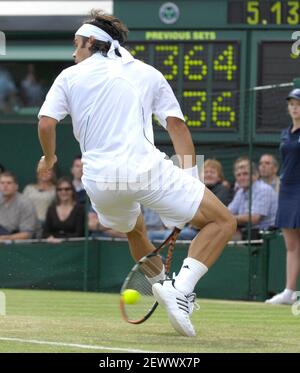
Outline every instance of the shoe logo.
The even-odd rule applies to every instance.
[[[185,268],[190,269],[188,265],[185,265],[181,268]]]

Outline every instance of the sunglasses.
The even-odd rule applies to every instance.
[[[57,188],[57,191],[70,191],[73,189],[69,187],[64,187],[66,188]]]

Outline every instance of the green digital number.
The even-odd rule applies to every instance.
[[[170,72],[169,73],[165,73],[164,76],[167,80],[172,81],[178,74],[178,65],[174,62],[175,58],[177,58],[178,54],[178,49],[179,49],[178,45],[159,45],[155,46],[155,51],[160,53],[164,52],[168,52],[167,58],[163,60],[163,65],[168,67],[170,68]]]
[[[259,1],[248,1],[247,4],[247,13],[249,14],[247,18],[247,23],[250,25],[257,25],[259,22],[260,15],[259,10]]]
[[[281,14],[282,5],[280,1],[276,1],[272,7],[271,7],[270,11],[273,13],[275,13],[275,21],[277,25],[281,24],[281,16],[282,12]]]
[[[146,48],[145,49],[145,45],[141,44],[142,45],[136,45],[131,48],[130,51],[133,56],[142,60],[143,62],[143,59],[139,57],[140,54],[145,52]]]
[[[236,113],[232,107],[224,103],[224,100],[232,98],[232,93],[230,92],[222,92],[222,94],[212,101],[212,120],[216,125],[217,127],[221,128],[225,127],[229,128],[233,126],[233,125],[236,120]],[[220,115],[224,115],[225,113],[226,119],[219,119]]]
[[[195,102],[189,106],[190,110],[194,113],[196,114],[197,119],[189,119],[188,115],[185,116],[185,120],[188,126],[195,127],[201,127],[206,121],[206,113],[203,107],[203,104],[206,103],[207,99],[207,93],[204,91],[183,91],[183,96],[185,100],[192,100]]]
[[[289,6],[288,12],[287,23],[290,25],[298,25],[299,21],[299,1],[288,1],[288,8]]]
[[[204,61],[199,58],[199,56],[195,56],[195,54],[198,55],[205,49],[202,45],[195,45],[184,57],[184,68],[183,72],[187,79],[193,81],[201,81],[207,74],[208,68]],[[201,69],[201,72],[197,73],[191,73],[191,68],[197,68]]]
[[[232,45],[228,45],[226,49],[218,56],[216,60],[213,61],[213,69],[218,72],[225,72],[227,80],[230,81],[233,79],[233,74],[237,69],[237,65],[234,64],[234,49]]]

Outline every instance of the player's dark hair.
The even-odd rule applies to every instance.
[[[124,46],[127,40],[128,29],[119,19],[111,15],[106,14],[101,10],[96,9],[92,9],[89,15],[91,17],[83,23],[93,25],[100,28],[109,34],[114,40],[118,40],[121,46]],[[111,43],[97,40],[96,39],[90,49],[92,53],[99,52],[106,56],[109,50]],[[82,37],[83,41],[82,47],[84,47],[88,39],[87,37]],[[117,49],[116,53],[120,58],[121,56]]]
[[[81,154],[77,154],[73,159],[73,164],[74,162],[74,161],[79,160],[83,159],[82,158],[82,155]]]

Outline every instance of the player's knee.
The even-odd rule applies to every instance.
[[[229,212],[228,213],[225,220],[223,224],[223,228],[226,233],[227,234],[228,234],[229,239],[231,238],[236,231],[237,229],[237,221],[235,217]]]

